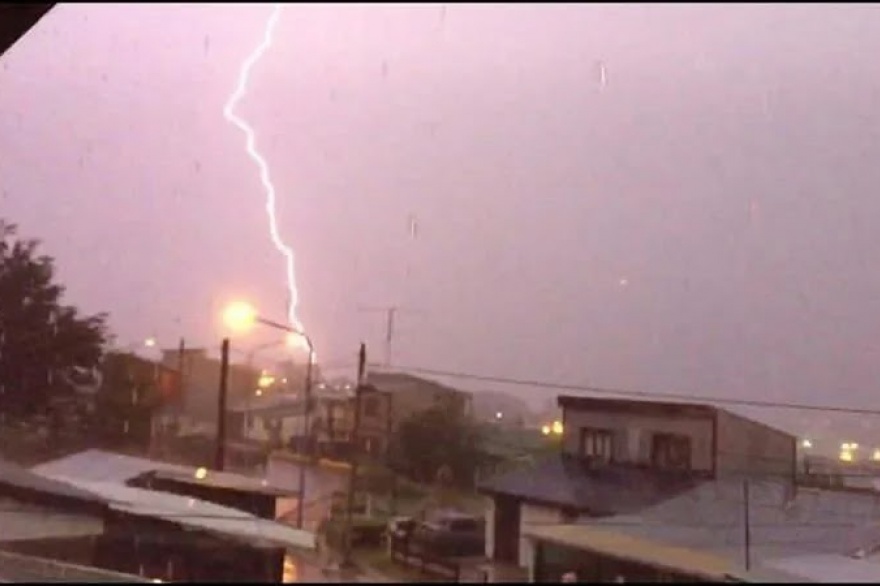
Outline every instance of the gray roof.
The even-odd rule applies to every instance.
[[[620,514],[637,511],[687,491],[701,481],[690,474],[670,471],[664,472],[633,466],[613,466],[591,467],[581,459],[562,454],[555,454],[539,461],[533,466],[523,467],[480,482],[479,489],[484,492],[512,495],[522,499],[568,507],[598,515]]]
[[[393,393],[402,390],[406,390],[418,387],[430,387],[434,389],[459,395],[467,396],[471,396],[471,393],[445,385],[433,380],[416,376],[408,373],[387,371],[372,370],[367,373],[365,382],[378,388],[379,390]]]
[[[110,482],[123,483],[151,471],[162,470],[192,473],[195,468],[141,458],[95,449],[91,449],[62,458],[43,463],[31,469],[36,475],[54,477],[62,477],[95,482]]]
[[[851,557],[833,554],[817,554],[785,558],[768,562],[764,565],[772,569],[778,570],[807,582],[824,583],[875,583],[880,582],[880,563],[870,559],[855,559]]]
[[[750,556],[756,562],[806,554],[851,554],[860,549],[870,550],[880,542],[880,500],[877,496],[848,492],[799,488],[793,499],[790,485],[773,481],[749,481]],[[633,514],[594,519],[582,518],[579,522],[594,526],[604,526],[642,538],[711,552],[739,562],[744,560],[744,525],[745,513],[743,481],[735,478],[704,482],[689,490]]]
[[[20,493],[27,492],[93,503],[103,503],[102,499],[96,495],[67,483],[47,478],[19,465],[0,459],[0,486],[4,486]]]

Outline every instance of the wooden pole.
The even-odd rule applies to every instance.
[[[365,344],[361,342],[359,354],[357,381],[355,392],[353,423],[351,438],[351,463],[349,471],[347,500],[345,512],[344,548],[341,568],[347,568],[351,566],[352,535],[352,518],[355,500],[359,451],[359,440],[360,414],[361,408],[360,401],[364,379],[366,364],[366,351]]]
[[[229,361],[229,351],[230,343],[228,338],[224,338],[222,342],[221,351],[221,365],[219,389],[218,404],[218,412],[215,460],[215,470],[220,471],[224,471],[225,459],[226,434],[227,396]]]

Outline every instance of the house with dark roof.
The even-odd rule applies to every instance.
[[[284,558],[288,549],[314,549],[314,535],[274,521],[277,504],[291,492],[251,478],[176,465],[97,450],[90,450],[37,466],[30,471],[16,470],[17,476],[0,474],[0,496],[5,483],[14,481],[21,499],[27,498],[32,507],[39,506],[43,509],[31,513],[29,524],[22,521],[16,531],[23,536],[13,541],[0,539],[0,547],[22,554],[48,557],[68,563],[169,580],[198,581],[231,580],[281,582],[284,572]],[[8,537],[8,521],[0,515],[0,538]],[[49,514],[42,510],[53,505]]]
[[[383,452],[390,433],[403,421],[417,414],[433,408],[445,409],[461,417],[470,417],[472,413],[472,394],[431,380],[405,373],[388,371],[374,370],[368,373],[365,381],[371,392],[362,393],[361,404],[359,439],[368,453],[378,454]]]
[[[691,493],[701,486],[721,478],[772,478],[789,491],[793,490],[796,473],[796,438],[792,435],[718,407],[698,404],[561,396],[557,401],[563,413],[563,431],[559,453],[537,462],[533,466],[499,475],[481,482],[478,489],[487,497],[487,557],[497,562],[530,568],[541,539],[528,532],[533,527],[571,524],[580,519],[596,519],[635,515]],[[706,573],[672,571],[669,575],[679,578],[685,575],[703,579]]]
[[[136,575],[104,570],[96,567],[97,549],[95,545],[105,535],[110,515],[110,507],[106,500],[97,494],[63,481],[44,477],[13,463],[0,460],[0,582],[39,582],[54,581],[77,582],[146,582]]]

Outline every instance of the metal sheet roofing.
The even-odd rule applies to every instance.
[[[284,547],[314,549],[317,544],[314,533],[296,529],[273,521],[265,520],[241,511],[192,498],[173,494],[129,487],[118,483],[86,481],[73,478],[56,477],[56,479],[68,482],[105,498],[114,510],[136,515],[156,518],[182,525],[228,535],[234,537],[268,541]]]
[[[690,474],[675,472],[660,473],[643,468],[614,466],[602,467],[589,467],[580,459],[563,454],[556,454],[542,459],[533,466],[524,467],[480,482],[480,490],[491,493],[509,494],[525,499],[597,514],[622,514],[640,510],[687,491],[701,481]]]
[[[575,548],[593,551],[600,554],[621,559],[699,576],[708,579],[724,579],[733,569],[729,561],[724,558],[688,549],[654,543],[628,535],[603,529],[595,529],[582,525],[561,524],[557,525],[527,525],[523,534],[533,538]]]
[[[831,554],[818,554],[783,558],[767,562],[763,565],[798,577],[805,581],[820,583],[875,583],[880,582],[880,564],[869,559],[855,559],[847,556]]]
[[[103,501],[95,495],[80,489],[70,484],[50,479],[34,471],[4,460],[0,460],[0,486],[5,486],[22,491],[71,499],[98,504]]]
[[[749,554],[753,565],[792,573],[788,568],[771,568],[768,564],[784,558],[830,554],[832,559],[849,555],[860,549],[871,550],[880,543],[880,497],[873,495],[800,488],[794,496],[784,482],[750,481],[750,498],[749,509],[750,539]],[[742,479],[721,479],[714,481],[707,481],[691,490],[630,515],[599,518],[582,518],[578,523],[674,546],[689,548],[729,559],[742,573],[745,557],[744,532],[745,508]]]
[[[85,481],[122,483],[148,472],[156,470],[174,471],[188,473],[192,473],[195,468],[141,458],[101,450],[91,449],[32,467],[31,471],[45,477],[59,477],[72,478]]]

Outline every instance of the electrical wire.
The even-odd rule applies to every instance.
[[[541,387],[547,390],[558,390],[587,392],[598,395],[613,395],[621,398],[628,397],[654,399],[672,399],[709,404],[749,406],[756,407],[841,413],[880,416],[880,409],[857,408],[828,405],[815,405],[793,402],[778,402],[746,399],[705,397],[692,394],[625,390],[556,382],[477,374],[426,368],[417,366],[395,365],[393,370],[404,373],[411,373],[520,386]]]

